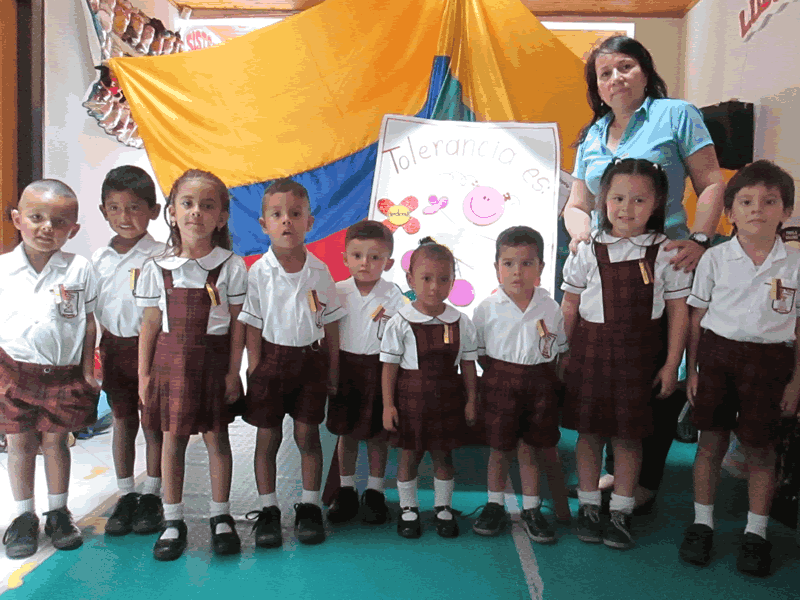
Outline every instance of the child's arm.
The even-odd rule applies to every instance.
[[[782,416],[787,417],[792,417],[799,414],[800,386],[800,318],[796,319],[794,351],[795,349],[795,363],[792,378],[787,385],[784,391],[781,404]]]
[[[571,347],[573,334],[578,321],[580,301],[580,295],[570,292],[565,291],[563,295],[561,306],[564,330],[569,347]],[[558,374],[562,380],[570,358],[570,352],[568,349],[567,352],[559,355],[558,360]]]
[[[699,342],[701,335],[701,321],[707,311],[705,308],[690,307],[689,328],[687,348],[687,396],[692,406],[694,406],[698,385],[698,376],[697,362]]]
[[[688,307],[684,298],[679,299],[670,299],[665,301],[668,321],[668,329],[667,358],[665,363],[658,373],[653,383],[653,388],[660,384],[660,391],[657,396],[660,400],[671,396],[677,387],[678,371],[686,345],[686,331],[688,323]]]
[[[241,311],[242,305],[229,305],[229,309],[231,321],[231,345],[229,369],[225,379],[225,398],[227,403],[231,404],[237,401],[240,395],[241,387],[240,371],[245,342],[245,329],[246,325],[238,320],[238,316]]]
[[[86,382],[99,393],[101,387],[94,376],[94,362],[95,350],[97,339],[97,323],[93,313],[86,314],[86,330],[82,352],[82,365],[83,375]]]
[[[382,377],[381,380],[383,400],[383,425],[386,430],[391,431],[395,431],[399,421],[399,416],[394,400],[396,383],[400,367],[400,363],[383,363]]]
[[[337,320],[324,326],[325,336],[324,338],[329,356],[328,396],[335,396],[338,390],[339,374],[339,324]]]
[[[144,307],[142,322],[139,338],[138,359],[139,399],[144,403],[146,400],[146,391],[149,384],[151,373],[152,363],[156,342],[157,335],[161,329],[162,318],[162,314],[160,309],[156,307]]]
[[[260,361],[260,357],[262,345],[262,339],[261,330],[249,324],[246,327],[246,347],[248,358],[248,366],[247,373],[249,377],[252,374]]]
[[[475,361],[469,360],[462,360],[460,364],[461,370],[465,383],[467,397],[467,401],[465,409],[465,415],[468,426],[473,426],[477,420],[477,404],[478,398],[477,373]]]

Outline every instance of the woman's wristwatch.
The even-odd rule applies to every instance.
[[[711,241],[708,235],[704,233],[700,232],[695,232],[690,235],[688,239],[696,243],[701,246],[705,249],[709,249],[711,245]]]

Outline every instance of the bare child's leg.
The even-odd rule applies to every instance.
[[[212,492],[212,499],[210,503],[210,522],[212,530],[212,541],[215,554],[232,554],[240,552],[240,541],[235,529],[234,521],[230,514],[230,504],[229,499],[231,486],[233,462],[228,430],[220,432],[212,432],[204,433],[203,437],[209,456],[209,467]]]
[[[120,419],[114,417],[113,423],[112,454],[115,466],[116,476],[118,480],[126,480],[134,476],[135,444],[139,426],[139,415]],[[129,493],[134,490],[123,490],[121,485],[120,489],[121,493]]]
[[[377,489],[382,492],[383,490],[383,481],[385,477],[386,468],[388,456],[388,445],[386,441],[372,439],[367,441],[367,446],[369,462],[370,476],[372,478],[380,479],[380,489],[376,488],[372,488],[368,485],[369,489]]]
[[[161,464],[161,460],[163,444],[163,434],[159,431],[152,431],[147,429],[143,429],[145,439],[146,455],[146,473],[151,477],[160,479],[162,475]]]
[[[693,472],[695,504],[695,523],[701,523],[707,525],[713,529],[713,506],[715,499],[717,487],[720,477],[721,465],[728,447],[730,436],[730,432],[702,431],[699,438]]]
[[[595,435],[581,433],[576,444],[576,461],[579,478],[579,484],[578,497],[580,505],[577,520],[576,536],[582,541],[590,543],[598,543],[603,541],[603,529],[600,517],[601,493],[598,487],[598,483],[601,466],[603,438]]]
[[[540,448],[536,450],[536,457],[544,472],[547,477],[550,490],[553,498],[554,508],[557,520],[562,521],[568,521],[572,518],[568,502],[568,494],[560,455],[557,448],[554,446],[546,448]],[[519,463],[522,471],[523,458],[520,453]],[[523,491],[525,488],[525,481],[523,477]]]
[[[282,430],[280,426],[273,428],[258,428],[254,458],[254,469],[258,493],[262,497],[275,494],[276,486],[276,470],[277,454],[282,441]],[[274,505],[277,506],[277,500]]]
[[[400,449],[398,459],[397,487],[398,491],[400,506],[403,512],[398,522],[398,534],[403,537],[410,538],[418,538],[421,534],[421,527],[419,513],[419,505],[417,491],[417,481],[418,465],[423,454],[418,455],[414,450]]]
[[[547,453],[543,449],[535,448],[520,439],[517,451],[523,494],[523,509],[521,513],[521,522],[529,537],[539,543],[549,543],[555,541],[555,532],[553,528],[541,512],[540,476],[543,469],[543,464],[545,457],[553,453]],[[563,473],[559,484],[564,485]],[[560,463],[556,464],[560,469]]]
[[[67,501],[71,462],[71,458],[68,440],[69,432],[43,433],[41,443],[48,489],[48,497],[49,509],[45,526],[45,533],[51,537],[53,545],[58,549],[68,550],[77,548],[82,545],[81,535],[67,508]]]
[[[163,439],[162,467],[164,494],[164,517],[167,522],[184,521],[182,497],[185,471],[185,455],[189,440],[189,436],[178,435],[168,432],[164,432]],[[178,527],[167,527],[158,540],[166,541],[179,539],[180,533]]]
[[[40,443],[38,434],[34,430],[16,434],[7,434],[8,452],[8,470],[13,498],[16,502],[31,501],[31,510],[22,512],[33,512],[34,485],[35,479],[36,456]]]
[[[319,495],[323,470],[322,463],[323,459],[318,425],[311,425],[295,420],[294,429],[294,435],[301,457],[302,483],[304,492],[316,492],[317,497],[313,503],[320,506]]]
[[[488,501],[473,525],[473,531],[479,535],[486,536],[494,536],[500,533],[505,527],[508,521],[508,515],[505,510],[505,493],[510,461],[510,453],[499,449],[491,448],[488,463]]]
[[[749,505],[748,522],[745,533],[754,533],[766,539],[766,532],[768,519],[776,486],[775,462],[776,458],[775,449],[771,446],[764,448],[756,448],[744,446],[745,453],[749,470],[749,479],[748,483]]]
[[[339,471],[341,477],[354,477],[359,448],[359,441],[348,435],[343,435],[339,437],[337,445],[337,451],[339,455]]]
[[[391,517],[384,494],[385,476],[388,453],[388,443],[382,439],[371,439],[366,442],[369,462],[369,476],[367,486],[361,498],[361,513],[362,519],[365,523],[377,525],[387,522]]]
[[[610,547],[621,549],[631,548],[634,544],[631,525],[632,514],[635,507],[634,491],[637,486],[641,469],[642,459],[642,447],[641,440],[630,440],[613,437],[612,442],[615,457],[614,476],[614,491],[611,496],[610,507],[610,521],[603,534],[603,543]]]
[[[434,468],[434,489],[435,497],[434,504],[437,533],[442,537],[449,538],[456,537],[459,533],[458,523],[451,509],[454,489],[454,476],[455,472],[451,452],[437,451],[431,451],[431,456]]]

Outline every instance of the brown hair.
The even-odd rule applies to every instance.
[[[455,275],[455,258],[450,249],[443,245],[439,244],[431,237],[425,237],[419,240],[419,246],[413,252],[410,258],[409,268],[408,272],[411,273],[417,260],[422,257],[429,258],[436,260],[446,261],[450,263],[454,277]]]
[[[196,169],[190,169],[182,174],[173,184],[165,204],[164,215],[170,230],[170,234],[167,244],[167,253],[181,254],[182,244],[180,231],[177,225],[172,223],[169,216],[169,208],[173,206],[180,190],[181,185],[190,181],[200,180],[205,181],[214,187],[220,201],[222,211],[229,213],[230,205],[230,199],[228,188],[220,178],[209,172]],[[211,241],[213,246],[218,246],[228,250],[232,250],[232,243],[228,223],[221,228],[214,231]]]
[[[390,256],[393,250],[393,236],[390,230],[380,222],[372,220],[362,220],[347,228],[345,240],[345,247],[351,241],[356,239],[365,240],[374,240],[382,242],[388,247]]]

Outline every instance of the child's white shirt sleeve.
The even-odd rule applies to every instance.
[[[563,314],[559,307],[555,314],[555,321],[554,325],[556,336],[556,342],[559,354],[566,353],[569,349],[569,345],[565,330]]]
[[[476,329],[477,343],[477,352],[478,356],[486,356],[485,326],[486,324],[486,306],[484,301],[476,308],[473,314],[473,323]]]
[[[714,286],[714,272],[713,257],[711,252],[706,251],[701,258],[695,270],[691,293],[687,299],[687,304],[693,307],[703,309],[707,309],[710,303]]]
[[[326,305],[322,315],[322,322],[324,326],[337,321],[343,317],[347,313],[336,287],[335,283],[327,270],[321,279],[320,284],[323,288],[319,290],[320,300]]]
[[[407,344],[416,344],[413,332],[407,321],[398,314],[395,314],[389,321],[386,326],[381,342],[380,362],[400,365],[405,354]]]
[[[85,311],[87,315],[94,312],[96,308],[98,297],[97,299],[98,292],[97,279],[95,271],[91,264],[87,262],[85,281],[85,299]]]
[[[472,320],[467,316],[462,313],[459,320],[460,346],[461,352],[460,361],[477,361],[478,357],[478,339],[476,327]]]
[[[561,288],[563,291],[580,295],[586,290],[588,283],[590,272],[593,266],[596,267],[596,259],[592,254],[592,250],[593,246],[591,242],[581,242],[578,247],[577,253],[568,256],[563,269],[563,282]]]
[[[243,258],[237,255],[233,255],[228,261],[226,266],[228,269],[225,293],[226,297],[222,301],[232,305],[242,305],[245,301],[248,288],[248,272]]]
[[[259,273],[264,267],[258,262],[251,267],[247,277],[247,284],[245,300],[241,311],[238,316],[238,320],[261,331],[263,326],[262,293],[263,286],[259,284]]]
[[[692,289],[693,277],[693,272],[686,273],[683,269],[676,270],[669,262],[680,250],[676,248],[669,251],[664,250],[664,246],[668,243],[668,240],[663,242],[659,250],[659,262],[663,264],[666,263],[663,267],[662,276],[664,281],[663,296],[665,301],[670,300],[684,298],[690,295]]]
[[[149,259],[144,264],[134,292],[137,306],[145,308],[150,307],[160,308],[160,301],[164,290],[163,277],[158,266],[153,259]]]

